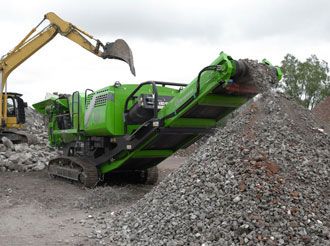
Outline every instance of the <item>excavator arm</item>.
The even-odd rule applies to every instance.
[[[104,59],[116,59],[124,61],[128,64],[133,75],[135,75],[135,71],[132,53],[129,47],[125,41],[121,39],[117,39],[115,42],[103,44],[100,40],[96,39],[91,35],[68,22],[63,20],[54,13],[50,12],[45,15],[43,20],[27,34],[24,38],[15,48],[0,59],[0,86],[1,90],[0,97],[0,102],[5,102],[0,104],[0,119],[3,127],[5,123],[7,116],[7,79],[10,73],[21,64],[49,42],[58,34],[64,36],[94,54]],[[51,23],[35,35],[37,29],[46,19]],[[92,40],[96,42],[95,45],[91,43]]]

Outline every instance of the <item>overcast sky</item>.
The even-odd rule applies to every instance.
[[[104,43],[113,41],[118,38],[124,38],[130,46],[133,52],[137,77],[132,76],[126,63],[114,60],[103,60],[88,52],[66,38],[59,35],[43,48],[12,72],[8,80],[8,90],[22,93],[29,104],[43,100],[47,92],[71,93],[77,90],[83,91],[87,88],[99,89],[118,81],[125,83],[138,83],[148,80],[158,80],[189,83],[203,67],[207,66],[216,58],[220,51],[224,51],[236,59],[243,58],[260,59],[265,58],[278,65],[286,53],[295,54],[300,59],[304,59],[313,54],[326,61],[330,61],[330,0],[308,0],[279,0],[275,1],[259,0],[214,1],[172,0],[161,1],[141,0],[137,1],[129,0],[96,0],[92,1],[82,0],[48,0],[20,1],[16,0],[6,1],[1,0],[0,15],[1,36],[0,43],[0,55],[4,55],[11,49],[42,19],[44,14],[51,11],[56,13],[61,17],[93,35]]]

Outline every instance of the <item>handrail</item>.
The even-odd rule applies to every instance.
[[[77,105],[78,103],[77,108],[78,112],[77,113],[78,118],[77,125],[77,131],[81,130],[80,129],[80,98],[79,91],[75,91],[74,93],[73,91],[72,98],[72,125],[74,128],[74,97],[77,92],[78,94],[78,100]]]
[[[196,98],[199,95],[200,91],[200,81],[202,73],[206,72],[207,71],[221,71],[222,68],[221,65],[211,65],[209,66],[208,66],[202,69],[199,73],[197,79],[197,81],[196,86],[197,84],[196,93]]]
[[[173,86],[177,86],[184,87],[188,85],[186,84],[176,83],[172,82],[154,81],[145,81],[147,82],[140,83],[138,87],[136,87],[133,91],[127,98],[125,102],[124,111],[124,115],[125,117],[128,111],[128,104],[129,102],[134,96],[143,86],[151,84],[153,89],[154,103],[154,114],[153,118],[157,118],[158,112],[158,90],[156,85],[160,85],[167,86],[165,85]],[[125,130],[126,133],[127,131],[127,127],[126,120],[124,124]]]
[[[136,93],[136,92],[140,90],[140,88],[144,86],[145,85],[151,84],[153,89],[154,101],[154,118],[157,114],[158,108],[158,92],[157,87],[155,81],[147,81],[142,83],[137,87],[136,87],[134,91],[128,96],[125,102],[124,113],[127,113],[128,111],[127,106],[128,108],[128,103],[133,97]]]
[[[125,102],[124,114],[125,113],[129,110],[127,108],[129,100],[131,100],[136,92],[142,87],[145,85],[150,84],[159,85],[163,85],[163,86],[167,85],[172,86],[177,86],[184,87],[188,85],[186,84],[176,83],[172,82],[154,81],[147,81],[140,84],[139,85],[127,98]],[[155,89],[158,91],[156,86],[156,88],[152,88]],[[157,105],[158,107],[158,104]]]
[[[86,109],[87,97],[87,92],[90,91],[93,93],[94,93],[94,90],[90,89],[87,88],[85,91],[85,100],[84,98],[85,102],[85,107]]]

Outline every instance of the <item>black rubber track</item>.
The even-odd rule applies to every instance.
[[[50,165],[56,165],[56,163],[63,162],[71,162],[77,165],[82,168],[82,171],[80,175],[79,180],[84,186],[88,188],[92,188],[96,186],[99,180],[99,177],[97,169],[94,165],[94,164],[86,160],[80,158],[74,157],[65,156],[61,156],[50,160],[48,169]],[[55,175],[66,179],[68,178],[64,177],[63,177],[59,175]]]

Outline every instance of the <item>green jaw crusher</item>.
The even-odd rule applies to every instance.
[[[48,167],[49,173],[54,176],[58,176],[83,183],[87,187],[94,187],[102,176],[109,173],[122,172],[135,175],[140,182],[152,184],[157,181],[157,169],[156,165],[173,154],[179,149],[187,147],[212,130],[221,119],[259,93],[258,89],[250,81],[246,82],[250,71],[248,64],[241,60],[237,62],[223,52],[213,63],[201,70],[197,77],[189,84],[184,84],[155,81],[149,81],[138,84],[121,84],[117,82],[113,85],[96,91],[87,88],[84,93],[76,92],[70,95],[63,94],[32,105],[39,112],[48,116],[49,141],[51,145],[63,148],[63,155],[50,161]],[[281,73],[278,67],[272,67],[268,62],[262,66],[270,66],[280,78]]]

